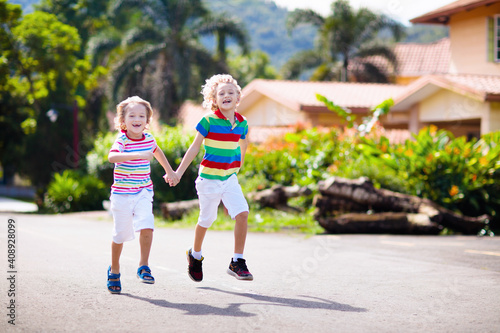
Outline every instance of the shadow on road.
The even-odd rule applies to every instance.
[[[319,300],[319,301],[306,300],[294,298],[286,298],[246,293],[240,293],[229,291],[227,291],[211,287],[200,287],[200,289],[215,291],[232,295],[250,298],[258,301],[270,303],[270,305],[285,306],[296,308],[321,309],[341,311],[352,312],[367,312],[367,309],[354,307],[347,305],[316,297],[306,296],[301,296],[301,297]],[[257,303],[261,305],[266,303]]]
[[[225,307],[217,307],[205,304],[189,303],[175,303],[164,300],[147,298],[125,293],[120,295],[147,302],[154,305],[162,307],[176,309],[184,311],[186,315],[214,315],[238,317],[250,317],[258,315],[256,314],[243,311],[239,308],[243,305],[266,305],[283,306],[295,308],[314,309],[321,309],[350,312],[367,312],[368,310],[363,308],[359,308],[316,297],[302,296],[301,297],[313,299],[314,300],[308,300],[293,298],[286,298],[269,296],[247,293],[240,293],[209,287],[200,287],[199,289],[218,292],[252,299],[259,303],[250,303],[246,302],[240,303],[231,303]]]
[[[129,297],[135,299],[151,303],[151,304],[162,307],[176,309],[184,311],[186,315],[218,315],[222,316],[243,317],[249,317],[256,315],[251,313],[245,312],[240,310],[240,306],[244,303],[230,303],[227,307],[221,308],[203,304],[191,303],[173,303],[165,300],[153,299],[146,298],[126,293],[122,293],[121,295]]]

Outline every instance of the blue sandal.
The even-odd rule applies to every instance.
[[[117,294],[121,293],[121,281],[119,280],[121,275],[119,272],[119,274],[111,273],[111,266],[109,266],[107,275],[108,273],[107,287],[109,292],[113,294]],[[118,281],[111,281],[111,279],[118,279]],[[118,287],[118,289],[114,289],[111,287]]]
[[[153,284],[155,283],[155,279],[154,278],[151,274],[151,269],[147,266],[142,266],[138,268],[137,273],[137,277],[144,283]],[[145,271],[143,274],[142,271]]]

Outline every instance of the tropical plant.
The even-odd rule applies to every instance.
[[[171,120],[183,101],[189,98],[196,99],[199,95],[200,86],[204,83],[204,79],[218,71],[227,71],[225,49],[226,39],[230,37],[235,39],[245,53],[248,49],[248,38],[244,30],[240,28],[236,21],[225,17],[211,15],[205,8],[201,0],[151,0],[147,1],[123,0],[113,0],[109,10],[111,17],[117,21],[126,12],[128,25],[124,25],[125,33],[113,29],[104,31],[89,42],[89,54],[104,60],[103,54],[99,55],[99,51],[105,50],[111,70],[110,81],[110,97],[112,102],[118,102],[124,96],[139,94],[150,101],[159,110],[163,120]],[[200,36],[212,35],[217,37],[217,57],[200,44]]]
[[[438,130],[434,125],[423,129],[415,136],[414,140],[407,140],[404,144],[396,145],[391,145],[387,139],[383,138],[378,141],[366,138],[361,138],[362,142],[357,147],[370,164],[396,171],[396,177],[405,182],[408,193],[422,197],[428,198],[439,204],[467,215],[476,216],[487,213],[492,216],[495,221],[499,222],[500,203],[500,132],[490,133],[482,136],[479,140],[475,139],[467,141],[465,137],[454,138],[450,132]]]
[[[33,122],[26,121],[30,116],[30,112],[26,108],[27,102],[16,93],[15,81],[14,83],[10,75],[19,65],[18,51],[15,44],[15,37],[11,34],[11,29],[18,25],[22,14],[20,6],[10,4],[5,0],[0,0],[0,48],[1,52],[0,59],[0,126],[2,130],[0,133],[0,161],[3,171],[3,181],[8,185],[12,184],[15,171],[22,161],[22,153],[24,149],[26,133],[32,130]]]
[[[80,175],[77,171],[71,170],[66,170],[61,173],[56,173],[48,187],[44,200],[44,206],[47,211],[54,213],[59,213],[80,211],[97,210],[102,209],[102,201],[109,197],[109,191],[103,182],[97,178],[89,175]]]
[[[390,47],[376,40],[376,35],[383,29],[388,27],[397,42],[403,35],[404,29],[403,25],[384,15],[379,15],[365,8],[354,11],[347,0],[338,0],[331,5],[332,12],[330,16],[324,17],[312,10],[297,9],[288,16],[287,27],[290,32],[297,24],[304,23],[312,24],[318,28],[318,38],[315,49],[298,53],[283,67],[283,76],[287,78],[297,78],[304,70],[315,69],[310,79],[322,81],[330,80],[349,81],[354,80],[368,82],[388,82],[387,74],[365,59],[370,56],[380,56],[386,59],[396,68],[397,64],[396,58]],[[355,70],[349,72],[352,62],[356,62]]]
[[[77,58],[81,41],[76,29],[60,22],[54,14],[36,11],[26,15],[20,21],[2,24],[2,35],[6,36],[5,43],[9,45],[1,54],[9,62],[4,68],[8,70],[2,80],[1,92],[6,101],[1,103],[3,107],[15,102],[15,111],[21,126],[23,138],[18,141],[24,144],[15,154],[21,157],[16,171],[30,179],[33,185],[42,188],[48,184],[52,173],[72,166],[74,151],[69,150],[73,136],[73,115],[65,109],[69,106],[73,105],[75,101],[81,106],[85,104],[84,98],[79,94],[80,87],[89,87],[96,83],[97,77],[93,75],[89,61]],[[58,109],[59,116],[54,123],[49,120],[46,113],[51,109]],[[82,119],[86,119],[86,115],[82,113]]]
[[[387,114],[390,110],[390,109],[394,104],[393,98],[389,98],[381,103],[370,110],[370,114],[366,117],[364,117],[362,123],[356,126],[356,130],[363,136],[371,132],[371,131],[378,122],[381,116]],[[352,128],[355,126],[355,122],[356,116],[351,113],[353,112],[349,109],[336,104],[329,100],[324,96],[316,93],[316,97],[319,101],[324,103],[327,108],[331,111],[335,112],[342,120],[346,122],[347,128]]]

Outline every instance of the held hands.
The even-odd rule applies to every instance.
[[[167,183],[172,187],[176,186],[179,183],[180,179],[179,175],[175,172],[171,172],[173,173],[168,173],[163,176],[164,179],[166,183]]]

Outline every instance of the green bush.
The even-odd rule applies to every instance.
[[[379,142],[365,138],[358,146],[359,150],[367,160],[369,164],[378,165],[393,170],[396,177],[404,182],[408,193],[429,199],[445,207],[469,216],[478,216],[484,214],[490,214],[498,223],[500,207],[500,132],[487,134],[478,140],[467,141],[465,137],[454,138],[452,134],[443,130],[438,130],[434,125],[423,129],[415,136],[415,140],[407,140],[404,144],[390,145],[387,139],[383,137]]]
[[[80,175],[77,171],[71,170],[66,170],[61,173],[54,174],[44,198],[44,207],[48,212],[57,213],[96,210],[102,209],[102,201],[109,197],[109,192],[103,182],[94,176],[88,175]]]
[[[288,185],[298,184],[302,186],[314,184],[325,178],[328,167],[342,155],[342,147],[346,144],[339,139],[339,132],[335,129],[321,129],[313,128],[308,130],[298,130],[294,133],[289,133],[281,137],[275,137],[260,145],[250,145],[245,158],[244,166],[241,172],[241,177],[243,181],[254,178],[261,180],[257,189],[268,188],[275,184]]]

